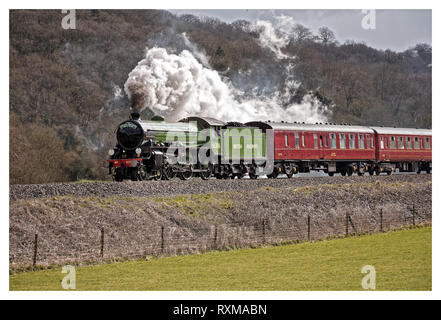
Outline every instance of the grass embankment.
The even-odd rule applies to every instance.
[[[427,177],[415,175],[412,181],[374,181],[367,183],[342,183],[311,185],[294,185],[277,188],[269,186],[255,190],[212,192],[201,194],[139,196],[137,192],[125,195],[114,191],[110,197],[61,195],[48,198],[36,198],[11,201],[9,207],[9,258],[11,271],[25,270],[32,266],[35,234],[38,234],[37,266],[42,268],[59,265],[89,263],[153,255],[163,252],[167,255],[203,252],[212,246],[216,235],[216,248],[247,247],[262,242],[262,222],[265,218],[265,242],[270,243],[303,240],[307,238],[309,216],[311,239],[323,239],[345,234],[346,218],[349,213],[351,220],[348,232],[371,233],[379,231],[382,223],[384,230],[398,229],[413,224],[430,224],[432,216],[432,186]],[[105,230],[104,258],[101,257],[101,229]],[[161,248],[162,235],[165,239],[164,251]]]
[[[206,253],[205,254],[154,259],[147,261],[136,261],[76,268],[76,280],[77,290],[362,290],[361,281],[364,276],[361,272],[362,266],[371,265],[376,269],[376,290],[432,290],[431,227],[400,231],[343,239],[266,248]],[[61,290],[61,281],[66,274],[62,274],[60,269],[15,274],[10,276],[10,290]]]

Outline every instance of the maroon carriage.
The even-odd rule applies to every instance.
[[[389,174],[398,169],[402,172],[415,172],[419,173],[423,170],[430,174],[431,168],[431,130],[423,129],[392,128],[326,124],[319,123],[313,124],[277,122],[248,122],[247,126],[258,127],[274,140],[266,146],[274,150],[267,150],[267,155],[274,153],[274,171],[268,176],[273,179],[282,173],[290,177],[297,172],[323,171],[331,176],[338,172],[344,175],[351,175],[355,173],[362,175],[366,172],[377,175],[383,172]]]
[[[378,165],[376,171],[378,173],[382,171],[391,172],[398,168],[400,172],[415,172],[419,173],[422,171],[431,172],[432,162],[432,134],[431,130],[425,129],[400,128],[380,127],[372,127],[376,134],[376,157]]]
[[[265,133],[273,129],[274,143],[274,154],[275,168],[270,177],[275,177],[280,173],[284,173],[291,177],[292,173],[322,170],[332,176],[338,172],[344,175],[351,175],[355,172],[361,175],[366,171],[371,171],[375,163],[375,131],[368,127],[361,126],[326,124],[315,124],[275,122],[250,122],[246,125],[261,128]]]

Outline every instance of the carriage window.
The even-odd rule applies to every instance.
[[[390,148],[392,149],[396,149],[396,138],[393,136],[391,136],[390,139]]]
[[[370,135],[366,135],[366,146],[369,150],[371,147]]]
[[[288,147],[288,135],[285,135],[285,146]]]
[[[346,139],[345,134],[340,134],[339,137],[340,135],[339,141],[340,139],[340,149],[346,149]]]
[[[326,135],[324,136],[325,140],[324,138],[324,143],[325,147],[328,147],[328,136]]]
[[[431,149],[431,147],[430,138],[425,138],[425,149]]]
[[[318,139],[317,134],[313,134],[314,144],[314,148],[317,149],[318,147]]]
[[[297,133],[295,133],[295,148],[299,148],[299,134]]]
[[[364,149],[365,147],[364,140],[364,136],[365,135],[361,134],[359,136],[359,149]]]
[[[301,135],[302,139],[302,147],[305,147],[305,137],[302,133],[302,137]]]
[[[397,146],[398,144],[398,149],[404,149],[404,142],[403,137],[398,137]]]
[[[349,148],[351,149],[355,149],[355,135],[351,134],[349,136]]]
[[[412,141],[410,137],[406,137],[406,149],[412,149]]]
[[[384,145],[383,136],[381,136],[380,139],[380,148],[383,149],[384,149]]]
[[[336,138],[335,134],[330,134],[330,148],[334,148],[335,150],[336,146]]]
[[[420,149],[420,144],[419,139],[420,138],[416,137],[414,139],[414,149]]]

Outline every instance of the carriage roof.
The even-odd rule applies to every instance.
[[[374,130],[379,134],[385,134],[406,135],[432,135],[432,130],[430,129],[407,128],[384,127],[370,127]]]
[[[301,131],[324,132],[337,132],[360,133],[375,133],[372,129],[366,126],[341,125],[317,123],[317,124],[300,123],[278,122],[264,122],[254,121],[246,123],[246,125],[251,126],[255,126],[259,127],[263,129],[283,130],[294,131]]]

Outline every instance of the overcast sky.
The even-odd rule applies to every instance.
[[[240,19],[244,19],[252,21],[259,19],[272,21],[274,17],[281,14],[291,16],[298,22],[305,25],[315,32],[322,26],[326,26],[332,29],[341,43],[347,40],[363,41],[367,44],[376,48],[383,49],[391,49],[397,51],[402,51],[418,43],[424,42],[432,45],[432,15],[431,10],[376,10],[376,29],[366,30],[362,28],[361,22],[364,15],[361,10],[169,10],[176,14],[190,13],[199,16],[207,16],[216,17],[225,22],[230,22]]]

